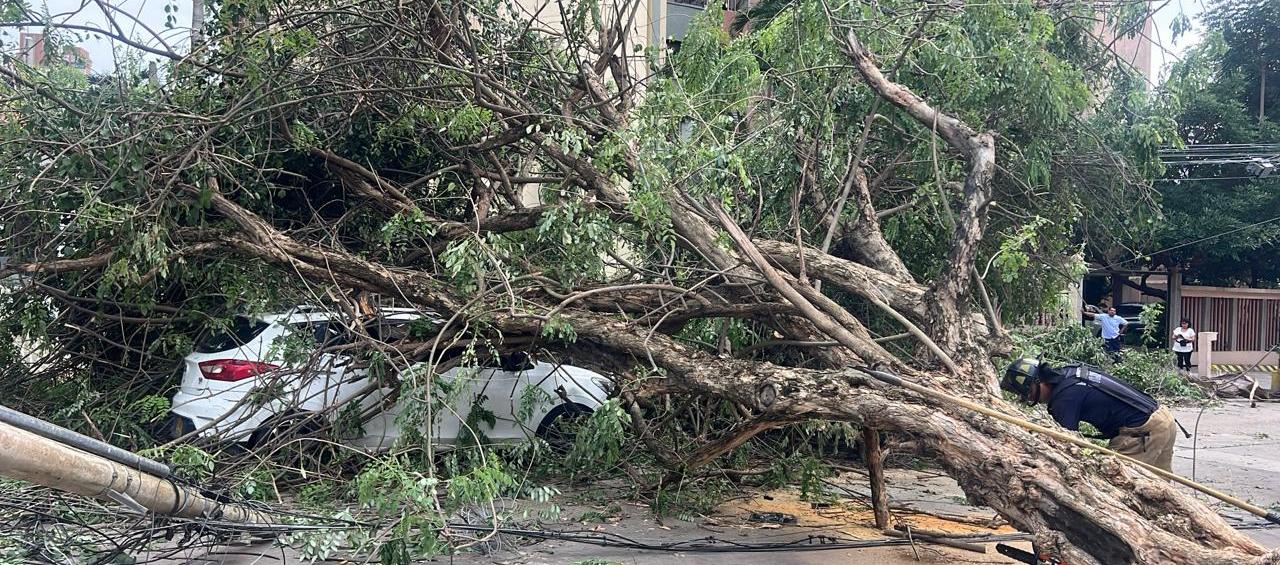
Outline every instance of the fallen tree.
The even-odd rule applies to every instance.
[[[1055,176],[1053,152],[1081,148],[1117,154],[1105,141],[1143,123],[1119,123],[1112,131],[1078,117],[1101,103],[1090,96],[1090,81],[1115,89],[1108,76],[1084,76],[1105,53],[1087,40],[1091,7],[1042,7],[1026,3],[958,9],[943,6],[843,7],[799,2],[736,41],[710,26],[695,30],[664,63],[631,50],[641,4],[567,4],[533,18],[493,4],[365,1],[351,3],[286,1],[221,8],[198,50],[186,56],[159,49],[171,61],[165,83],[137,81],[127,71],[91,84],[56,73],[24,68],[5,83],[10,124],[3,146],[8,193],[0,201],[8,262],[0,276],[17,282],[5,298],[10,332],[56,345],[39,365],[51,381],[81,370],[164,383],[169,362],[211,311],[224,315],[284,301],[336,302],[356,312],[351,292],[366,292],[432,312],[448,321],[440,336],[474,335],[501,349],[534,342],[618,373],[625,396],[642,405],[663,397],[724,399],[736,405],[743,422],[691,454],[656,454],[678,474],[715,460],[760,431],[802,420],[831,420],[911,435],[966,491],[1072,563],[1274,563],[1278,557],[1234,530],[1200,502],[1150,474],[958,408],[882,385],[855,367],[880,364],[912,380],[1016,415],[998,393],[993,359],[1009,352],[1000,313],[982,277],[996,263],[1007,291],[1054,282],[1035,260],[1070,248],[1074,211],[1092,189],[1141,191],[1145,185],[1121,155],[1109,169]],[[441,338],[389,353],[398,368],[435,357]],[[768,353],[766,359],[736,357],[731,328]],[[908,335],[908,348],[882,338],[889,333]]]

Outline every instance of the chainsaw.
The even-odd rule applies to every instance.
[[[1068,565],[1063,561],[1059,560],[1045,553],[1039,552],[1030,552],[1002,543],[997,543],[996,547],[997,553],[1029,565]]]

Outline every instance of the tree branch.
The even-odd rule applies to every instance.
[[[959,119],[939,111],[905,87],[886,78],[877,67],[871,54],[860,42],[855,32],[851,28],[842,37],[842,49],[853,62],[866,82],[879,96],[907,113],[923,126],[935,132],[963,155],[968,165],[964,187],[964,201],[959,212],[945,268],[930,285],[929,298],[926,303],[932,317],[930,331],[944,349],[954,351],[966,346],[960,327],[966,322],[961,315],[961,299],[966,295],[978,244],[982,237],[991,195],[991,186],[995,164],[995,142],[991,132],[979,133]]]
[[[708,199],[708,204],[737,246],[764,276],[779,294],[783,296],[797,308],[804,317],[825,334],[834,339],[869,363],[882,363],[893,366],[901,365],[895,358],[872,340],[864,327],[854,319],[855,327],[847,327],[837,322],[832,313],[821,311],[796,288],[801,283],[787,280],[773,268],[741,229],[716,202]],[[853,319],[845,311],[846,319]]]
[[[17,274],[54,274],[66,272],[87,270],[106,267],[115,255],[116,251],[112,250],[82,258],[41,261],[22,263],[12,263],[0,267],[0,279]]]

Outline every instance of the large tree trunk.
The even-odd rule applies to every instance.
[[[449,168],[505,186],[471,185],[486,203],[448,217],[427,187],[435,171],[399,185],[357,160],[315,146],[291,155],[332,176],[372,217],[417,219],[436,229],[407,259],[380,255],[377,241],[351,251],[326,217],[302,227],[271,218],[250,186],[218,186],[224,171],[245,165],[230,157],[186,167],[209,149],[199,146],[147,165],[156,185],[135,219],[144,226],[168,215],[174,200],[201,203],[191,208],[216,220],[164,231],[176,250],[167,257],[264,263],[317,287],[368,290],[429,310],[452,323],[443,332],[473,331],[501,345],[506,339],[595,355],[577,360],[605,366],[622,376],[639,401],[672,391],[727,399],[744,408],[744,422],[684,460],[662,453],[678,469],[709,463],[754,433],[788,422],[818,418],[911,435],[975,501],[987,505],[1074,565],[1276,563],[1280,558],[1231,528],[1214,511],[1145,471],[877,381],[856,367],[877,363],[892,367],[907,379],[1019,416],[1025,415],[1001,399],[990,354],[1004,337],[998,324],[982,325],[968,297],[978,247],[983,238],[996,163],[995,138],[930,105],[924,98],[885,77],[852,30],[836,30],[836,39],[870,91],[929,135],[937,135],[966,165],[944,270],[929,282],[914,276],[880,231],[875,203],[858,162],[849,162],[846,178],[853,219],[841,257],[799,243],[775,241],[741,228],[732,211],[673,186],[663,189],[679,261],[653,269],[638,268],[609,286],[582,288],[531,269],[516,278],[499,268],[484,283],[500,289],[462,293],[434,259],[436,250],[460,240],[482,246],[490,234],[529,230],[563,203],[532,209],[517,201],[512,176],[525,176],[527,158],[555,174],[569,204],[605,211],[612,219],[639,227],[629,189],[639,175],[633,148],[621,143],[618,159],[595,159],[588,149],[569,152],[547,132],[562,126],[587,138],[624,127],[636,88],[619,54],[632,36],[624,17],[614,22],[619,28],[574,45],[573,56],[591,59],[547,74],[531,95],[477,62],[494,46],[472,44],[480,34],[452,33],[472,25],[468,13],[449,15],[432,3],[421,12],[400,8],[361,23],[397,39],[385,45],[414,44],[416,51],[381,58],[378,66],[430,60],[461,85],[465,95],[454,101],[491,112],[493,129],[475,143],[448,148]],[[683,322],[702,316],[765,320],[783,341],[825,343],[793,366],[719,356],[671,337]],[[19,273],[53,289],[68,272],[101,272],[128,256],[114,243],[83,247],[80,255],[0,267],[0,280]],[[898,325],[926,354],[914,359],[892,354],[872,336],[870,318],[861,319],[809,282],[811,278],[871,305],[875,321]],[[189,139],[210,139],[227,124],[258,120],[259,107],[198,119]],[[393,115],[438,94],[432,89],[405,89],[410,94],[378,111]],[[696,285],[658,272],[669,267],[699,274]],[[496,150],[518,153],[519,164],[494,164]],[[544,332],[552,323],[572,326],[571,337]],[[208,171],[208,186],[191,186],[193,170]],[[381,93],[380,75],[368,89],[360,76],[362,96]],[[404,355],[408,361],[422,360],[434,343]],[[98,179],[73,185],[75,195],[90,185],[114,186]],[[346,44],[323,51],[337,57],[351,51]],[[79,139],[48,144],[77,151]],[[414,68],[391,76],[421,76],[423,69]],[[260,162],[293,166],[275,155]],[[514,257],[503,267],[524,266],[524,257]],[[545,115],[569,117],[559,126]],[[559,108],[543,107],[552,96]]]
[[[1058,552],[1067,562],[1106,565],[1126,563],[1173,564],[1275,563],[1280,558],[1229,526],[1213,510],[1150,473],[1037,436],[1016,427],[888,387],[855,369],[816,371],[713,358],[687,346],[665,339],[646,338],[624,323],[582,319],[574,327],[591,328],[580,337],[614,350],[649,357],[672,372],[675,387],[720,395],[758,408],[762,413],[847,421],[866,427],[908,433],[931,452],[949,475],[957,479],[971,500],[992,507],[1019,529],[1035,533],[1042,547]],[[1009,413],[1018,413],[997,399],[987,398],[988,403]],[[936,385],[942,379],[921,376]]]
[[[889,527],[889,505],[884,474],[884,456],[880,439],[880,432],[876,429],[864,426],[862,433],[862,454],[868,473],[870,484],[870,498],[872,506],[875,525],[877,529],[884,529]]]

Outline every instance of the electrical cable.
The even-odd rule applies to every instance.
[[[1238,153],[1250,151],[1261,152],[1280,152],[1280,144],[1268,143],[1245,143],[1241,144],[1194,144],[1185,146],[1181,148],[1168,147],[1156,149],[1160,155],[1170,154],[1174,155],[1181,154],[1214,153]]]
[[[866,539],[844,538],[825,535],[812,535],[786,542],[746,543],[723,539],[712,536],[669,542],[651,542],[639,541],[619,534],[583,530],[563,531],[537,529],[497,528],[490,524],[449,523],[446,528],[462,531],[496,533],[536,539],[573,542],[608,547],[616,547],[649,551],[664,551],[690,553],[777,552],[818,551],[908,545],[911,541],[900,538],[880,538]],[[956,537],[960,540],[980,542],[1017,541],[1029,539],[1026,534],[992,534],[988,535]],[[928,542],[928,537],[920,540]]]
[[[1182,168],[1196,166],[1223,165],[1246,164],[1255,163],[1261,161],[1268,161],[1275,158],[1275,156],[1244,156],[1238,157],[1225,158],[1178,160],[1161,160],[1161,163],[1172,168]]]
[[[1280,160],[1280,144],[1206,144],[1188,146],[1184,148],[1164,148],[1158,150],[1158,155],[1162,163],[1169,167],[1185,170],[1196,167],[1232,165],[1263,166],[1267,169],[1273,169]],[[1252,176],[1238,177],[1198,177],[1183,179],[1157,179],[1166,182],[1179,182],[1183,180],[1235,180],[1264,178],[1264,171],[1250,169]]]
[[[1229,180],[1260,179],[1265,177],[1251,176],[1228,176],[1226,177],[1197,177],[1175,178],[1168,178],[1154,179],[1154,182],[1172,182],[1174,183],[1200,181]]]
[[[1193,245],[1242,231],[1274,222],[1280,221],[1280,216],[1276,216],[1268,219],[1244,226],[1198,239],[1182,243],[1169,247],[1141,255],[1130,259],[1109,264],[1102,267],[1098,270],[1107,270],[1117,266],[1123,265],[1149,256],[1174,250]]]

